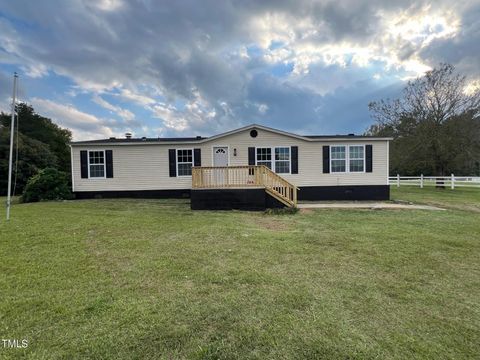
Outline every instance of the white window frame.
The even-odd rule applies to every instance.
[[[272,147],[270,146],[257,146],[259,147],[255,147],[255,165],[259,165],[258,163],[257,156],[258,149],[264,149],[269,148],[271,152],[270,167],[271,170],[274,171],[272,168],[272,161],[274,154],[273,152],[272,154]],[[266,162],[267,162],[267,160],[261,160],[259,161]],[[261,165],[263,164],[259,164]]]
[[[87,155],[88,175],[88,179],[96,180],[97,179],[106,179],[106,154],[104,149],[92,149],[94,150],[89,149],[88,151],[87,149]],[[104,176],[102,177],[91,177],[90,172],[90,165],[102,165],[100,164],[90,164],[90,152],[102,152],[103,154],[103,158]]]
[[[193,169],[195,163],[194,154],[194,149],[192,148],[179,148],[174,150],[176,150],[176,173],[177,177],[191,177],[191,175],[179,175],[179,164],[180,164],[178,160],[178,152],[184,150],[191,150],[192,154],[192,160],[191,164]],[[182,162],[182,164],[188,164],[191,162]]]
[[[352,144],[348,146],[348,167],[349,173],[365,173],[366,171],[366,148],[365,144]],[[351,171],[350,168],[350,147],[362,147],[363,149],[363,171]],[[352,160],[360,160],[359,158],[355,158]]]
[[[356,173],[360,174],[362,173],[366,173],[366,151],[365,153],[366,148],[365,144],[352,144],[348,145],[344,144],[335,144],[333,145],[329,145],[329,159],[330,173],[335,174],[344,174],[351,173],[355,174]],[[350,171],[350,146],[355,147],[363,147],[363,171]],[[341,160],[339,159],[332,159],[332,147],[345,147],[345,171],[341,172],[339,172],[333,171],[332,162],[332,160]],[[356,160],[360,160],[358,159],[353,159]]]
[[[255,165],[258,165],[257,158],[257,150],[260,149],[270,148],[271,149],[271,153],[270,168],[273,172],[277,174],[275,164],[276,163],[275,156],[275,149],[278,148],[288,148],[289,150],[289,172],[281,173],[277,173],[280,175],[287,175],[291,174],[292,168],[292,155],[291,146],[283,145],[279,145],[281,146],[261,146],[255,147]],[[277,160],[280,161],[286,161],[284,160]],[[262,161],[265,162],[267,161]]]
[[[287,174],[291,174],[291,163],[292,159],[291,152],[291,146],[274,146],[276,147],[272,148],[273,154],[272,159],[274,167],[274,169],[273,171],[277,174],[283,175]],[[288,163],[289,161],[289,172],[277,173],[276,168],[276,162],[279,161],[286,161],[284,160],[276,160],[275,157],[275,150],[278,148],[288,148],[289,158]]]

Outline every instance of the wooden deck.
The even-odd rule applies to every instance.
[[[253,188],[264,188],[267,193],[289,207],[296,207],[297,203],[297,194],[298,188],[263,165],[249,165],[245,166],[211,167],[192,167],[192,189],[212,189]]]

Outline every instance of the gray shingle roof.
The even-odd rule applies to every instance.
[[[92,140],[80,141],[71,142],[71,144],[78,145],[84,144],[107,143],[142,143],[146,142],[151,143],[160,142],[158,143],[165,142],[183,142],[198,141],[203,140],[208,138],[205,137],[178,137],[174,138],[112,138]]]

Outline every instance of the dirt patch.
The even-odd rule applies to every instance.
[[[310,214],[314,213],[314,210],[310,208],[303,208],[299,209],[299,212],[302,214]]]
[[[277,217],[271,216],[261,216],[263,217],[258,217],[254,219],[254,223],[261,228],[273,231],[277,231],[281,232],[283,231],[287,231],[291,229],[293,225],[293,221],[289,220],[290,221],[286,221],[285,217],[281,216]]]

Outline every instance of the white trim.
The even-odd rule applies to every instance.
[[[291,146],[281,145],[277,145],[279,146],[261,146],[255,147],[255,165],[258,165],[257,160],[257,149],[261,148],[262,149],[270,148],[271,149],[271,153],[270,168],[274,173],[281,175],[289,175],[291,174],[292,166],[291,167],[292,159],[292,155]],[[276,172],[276,168],[275,151],[276,148],[289,148],[289,172],[279,173]],[[284,160],[277,160],[280,161],[286,161]],[[264,161],[260,160],[260,161],[265,162],[267,161]]]
[[[87,163],[88,175],[88,179],[95,180],[102,179],[106,179],[106,153],[105,155],[106,150],[105,149],[101,149],[89,150],[88,148],[87,153]],[[103,152],[103,158],[104,176],[102,177],[91,177],[90,174],[90,152]],[[94,165],[102,165],[100,164],[91,164]]]
[[[72,192],[76,191],[74,189],[75,186],[74,185],[74,169],[73,154],[73,150],[71,145],[70,144],[71,160],[71,174],[72,188]],[[88,152],[87,155],[88,157]]]
[[[214,164],[214,149],[217,148],[227,148],[227,166],[230,166],[230,146],[228,145],[212,145],[211,150],[211,162],[212,166],[216,166]]]
[[[359,174],[366,173],[366,144],[354,144],[356,145],[348,144],[350,145],[342,144],[335,144],[333,145],[329,145],[329,161],[330,173],[335,174]],[[363,171],[350,171],[350,146],[354,147],[363,146]],[[332,159],[332,147],[345,147],[345,171],[341,171],[339,172],[333,171],[332,160],[344,160],[342,159]],[[353,160],[359,160],[358,158]]]
[[[181,150],[191,150],[192,152],[192,160],[191,164],[193,169],[195,163],[194,154],[194,148],[177,148],[175,149],[176,151],[176,177],[191,177],[191,175],[179,175],[178,167],[179,163],[178,158],[178,151]],[[190,162],[182,162],[182,164],[187,164]]]
[[[390,185],[389,176],[389,143],[391,142],[387,141],[386,140],[387,146],[386,154],[387,156],[387,162],[386,160],[387,166],[387,185]],[[373,157],[373,146],[372,148],[372,159]],[[372,172],[373,170],[373,161],[372,163]]]

